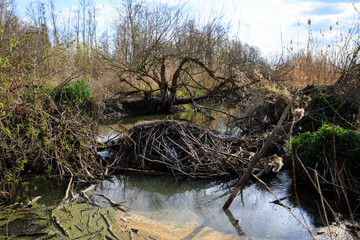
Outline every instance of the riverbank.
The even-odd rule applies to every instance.
[[[126,220],[124,220],[124,213],[117,213],[115,216],[116,219],[120,219],[120,223],[118,223],[117,228],[119,229],[120,233],[128,229],[132,229],[129,233],[129,239],[137,239],[133,237],[136,236],[142,239],[172,240],[182,239],[184,240],[188,239],[211,240],[221,239],[228,240],[236,240],[247,239],[249,238],[236,236],[226,235],[222,233],[205,226],[200,226],[195,224],[191,224],[191,220],[186,224],[178,224],[170,222],[166,224],[147,218],[143,216],[131,213],[126,216]]]

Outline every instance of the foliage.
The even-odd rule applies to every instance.
[[[0,24],[0,28],[8,31],[0,31],[0,117],[0,202],[12,201],[17,200],[16,190],[26,186],[26,182],[22,181],[22,177],[28,173],[37,174],[46,173],[50,175],[58,174],[61,178],[65,175],[72,175],[79,178],[91,178],[101,170],[101,165],[96,158],[96,150],[95,135],[90,129],[90,125],[83,123],[75,112],[69,111],[64,115],[49,95],[55,84],[44,75],[45,71],[41,73],[44,61],[48,57],[46,51],[49,47],[48,42],[35,51],[39,55],[34,58],[31,54],[33,48],[28,48],[33,42],[32,34],[22,29],[19,22],[12,12],[7,12]],[[68,88],[73,101],[81,101],[91,98],[89,86],[82,81],[78,81],[74,84],[70,84]],[[1,14],[5,11],[6,7],[2,5]]]
[[[343,101],[338,97],[333,95],[329,95],[322,93],[318,93],[313,96],[309,104],[309,108],[310,116],[316,120],[327,123],[333,123],[333,119],[335,115],[335,124],[347,128],[355,128],[356,118],[359,110],[359,106],[354,103],[347,101]]]
[[[306,167],[317,170],[322,174],[326,175],[335,169],[334,160],[335,160],[334,151],[333,136],[335,136],[335,143],[336,159],[339,165],[339,169],[348,169],[353,176],[359,177],[360,165],[359,159],[360,153],[360,132],[352,130],[347,130],[339,126],[333,126],[325,124],[317,132],[308,132],[302,133],[293,138],[291,142],[293,150],[304,164]],[[289,142],[286,146],[289,152]],[[298,163],[297,168],[302,169]]]
[[[55,104],[51,104],[45,107],[41,91],[33,91],[33,95],[36,100],[32,102],[27,102],[25,98],[16,99],[9,94],[0,98],[1,105],[0,128],[0,181],[1,179],[0,191],[5,198],[13,198],[17,187],[21,180],[21,176],[26,173],[41,173],[66,175],[71,174],[80,177],[92,177],[95,172],[100,169],[95,158],[95,152],[96,144],[94,140],[94,135],[87,124],[85,125],[76,119],[72,114],[65,116],[60,113]],[[6,102],[5,106],[2,102]]]
[[[79,79],[74,82],[69,82],[63,86],[60,85],[52,94],[55,103],[64,104],[75,104],[88,101],[93,99],[93,95],[91,91],[90,86],[85,82],[83,78],[82,78],[80,79]]]

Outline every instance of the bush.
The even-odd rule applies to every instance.
[[[324,125],[316,132],[308,132],[300,134],[292,139],[292,148],[304,164],[305,166],[316,170],[325,177],[330,171],[335,170],[334,159],[333,133],[335,136],[335,143],[336,157],[340,171],[345,170],[350,172],[355,178],[355,176],[359,177],[360,165],[359,157],[360,155],[360,132],[352,130],[347,130],[339,126]],[[289,151],[289,142],[285,145]],[[297,167],[301,167],[297,162]]]
[[[95,133],[91,131],[90,125],[79,120],[79,116],[70,111],[63,115],[54,104],[50,104],[53,97],[60,102],[65,98],[75,103],[88,100],[92,97],[89,86],[82,80],[66,85],[62,92],[50,97],[49,92],[53,91],[54,87],[51,82],[46,82],[38,78],[34,78],[32,74],[26,71],[22,65],[30,60],[22,58],[23,64],[18,64],[14,59],[0,58],[0,62],[6,63],[0,67],[0,193],[0,205],[8,202],[17,200],[18,191],[21,187],[24,175],[29,174],[43,174],[64,176],[69,175],[84,179],[92,178],[101,171],[102,163],[97,161]],[[8,50],[6,45],[0,45],[0,52]]]
[[[63,86],[59,86],[58,89],[53,92],[52,96],[54,100],[55,103],[66,104],[75,104],[90,101],[88,100],[93,100],[93,95],[90,89],[90,86],[83,80],[85,79],[80,79],[73,82],[69,82]]]

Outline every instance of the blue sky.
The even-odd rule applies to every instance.
[[[249,44],[259,47],[265,56],[281,52],[282,46],[288,46],[292,40],[296,49],[306,45],[309,31],[308,20],[310,18],[314,37],[319,38],[323,42],[333,41],[341,32],[348,27],[359,14],[355,11],[353,3],[360,9],[359,1],[337,0],[151,0],[172,5],[183,3],[197,15],[206,19],[210,12],[224,15],[223,20],[231,23],[233,33],[236,33],[240,40]],[[98,29],[108,27],[114,16],[113,4],[120,1],[112,0],[92,0],[93,3],[97,10],[97,15]],[[56,10],[64,16],[74,12],[78,5],[79,0],[55,0]],[[25,9],[32,0],[15,0],[18,6],[18,12],[25,17]],[[330,25],[333,27],[330,32]]]

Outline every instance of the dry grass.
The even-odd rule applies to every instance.
[[[287,59],[283,61],[278,65],[275,68],[271,73],[271,80],[279,83],[285,87],[292,90],[297,89],[302,89],[309,85],[319,86],[330,85],[335,83],[340,76],[340,69],[334,65],[333,61],[326,55],[313,54],[309,52],[302,51],[291,55],[287,57]]]

